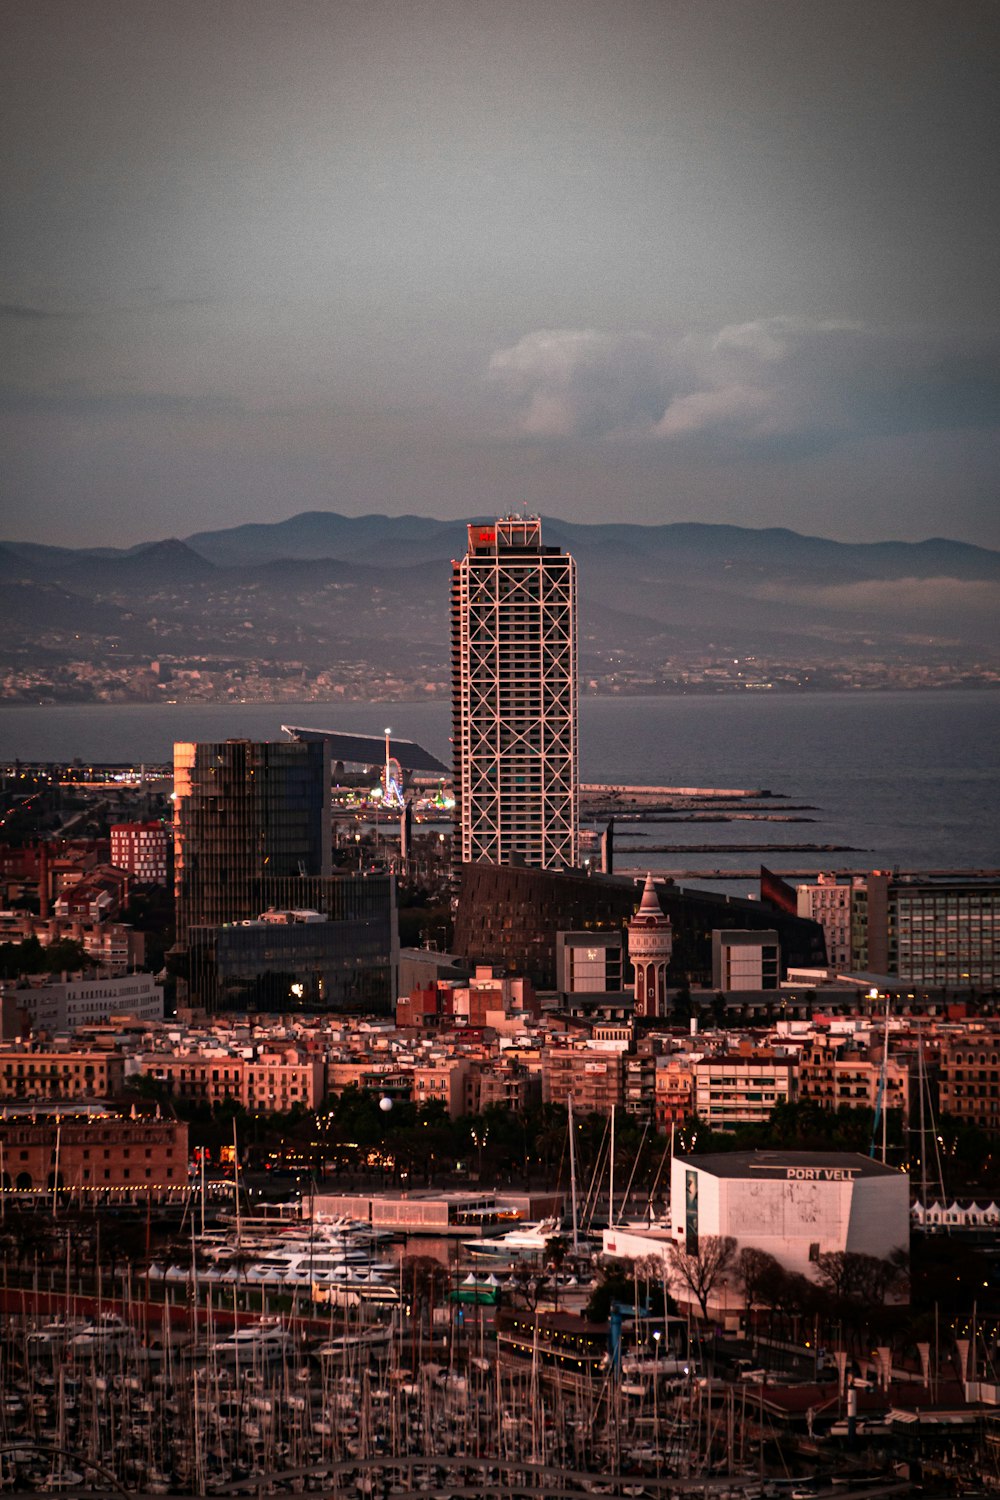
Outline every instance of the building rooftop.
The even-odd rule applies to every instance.
[[[331,760],[365,767],[383,764],[385,760],[385,735],[374,736],[282,724],[282,731],[297,741],[326,741],[330,750]],[[417,743],[397,736],[390,736],[390,752],[404,772],[420,772],[447,775],[448,767]]]
[[[678,1157],[683,1162],[720,1178],[748,1178],[754,1176],[785,1176],[790,1171],[816,1174],[817,1180],[840,1180],[829,1175],[833,1173],[849,1173],[851,1177],[896,1177],[900,1175],[897,1170],[860,1153],[795,1151],[747,1151],[715,1153]]]

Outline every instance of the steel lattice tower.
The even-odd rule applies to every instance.
[[[540,519],[506,517],[489,526],[469,525],[467,555],[453,565],[451,598],[455,823],[454,862],[508,864],[515,860],[540,868],[567,868],[578,864],[578,758],[576,576],[575,560],[555,547],[542,547]]]

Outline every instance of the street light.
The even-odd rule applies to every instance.
[[[489,1130],[487,1126],[480,1135],[475,1128],[470,1130],[471,1139],[477,1149],[478,1155],[478,1176],[480,1180],[482,1176],[483,1150],[489,1135]]]
[[[658,1354],[662,1331],[658,1329],[653,1330],[654,1352],[653,1392],[654,1414],[654,1441],[656,1445],[655,1457],[656,1472],[659,1476],[660,1462],[660,1443],[658,1413]]]

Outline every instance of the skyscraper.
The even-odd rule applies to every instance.
[[[178,946],[187,946],[191,927],[250,919],[259,916],[261,881],[274,877],[330,875],[331,863],[330,838],[330,761],[326,742],[258,742],[230,740],[217,743],[179,743],[174,746],[175,890]]]
[[[504,517],[492,525],[469,525],[467,555],[453,565],[451,598],[455,823],[455,862],[507,864],[514,860],[542,868],[570,868],[578,863],[577,685],[576,572],[574,560],[555,547],[542,546],[540,519]]]

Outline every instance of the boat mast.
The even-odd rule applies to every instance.
[[[57,1121],[54,1161],[52,1200],[52,1208],[53,1220],[58,1216],[58,1192],[60,1157],[61,1131],[61,1116]]]
[[[610,1116],[609,1178],[609,1205],[608,1222],[609,1228],[614,1228],[614,1210],[615,1188],[614,1174],[615,1162],[615,1104],[612,1102]]]
[[[568,1120],[572,1223],[572,1247],[574,1255],[578,1253],[579,1248],[577,1208],[577,1195],[575,1150],[572,1093],[568,1098]]]
[[[233,1125],[234,1171],[234,1191],[236,1226],[236,1246],[238,1252],[241,1247],[241,1222],[239,1184],[239,1165],[236,1121],[234,1117]]]
[[[882,1095],[882,1139],[881,1144],[882,1154],[881,1159],[884,1166],[887,1160],[887,1080],[889,1039],[890,996],[887,992],[883,1044],[882,1077],[881,1089]]]

